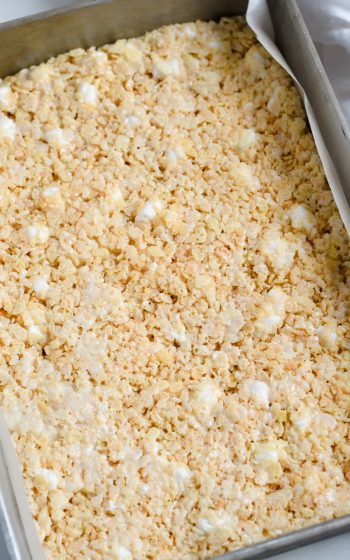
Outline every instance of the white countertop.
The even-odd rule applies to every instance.
[[[350,560],[350,534],[347,534],[334,538],[290,552],[281,555],[275,556],[275,560]],[[0,0],[0,22],[2,22],[34,13],[66,5],[74,2],[74,0],[11,0],[8,2],[4,0]],[[303,0],[299,0],[299,4],[302,8]]]

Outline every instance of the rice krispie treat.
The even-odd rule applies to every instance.
[[[0,272],[1,402],[22,467],[30,506],[48,560],[198,560],[350,512],[349,241],[328,188],[297,92],[285,72],[269,57],[241,18],[168,26],[136,39],[120,41],[100,49],[74,50],[0,82],[1,235]]]

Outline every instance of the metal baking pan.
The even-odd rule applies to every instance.
[[[242,15],[246,11],[248,0],[146,0],[92,0],[84,2],[78,2],[71,6],[0,25],[0,77],[10,75],[25,67],[42,62],[50,57],[77,47],[100,46],[118,39],[136,36],[162,25],[197,20],[218,19],[222,16]],[[350,204],[350,132],[297,6],[295,0],[267,0],[275,34],[276,42],[295,75],[304,87],[315,113],[321,132],[348,201]],[[25,532],[25,513],[19,504],[11,484],[9,469],[16,471],[17,483],[21,484],[18,466],[13,455],[10,467],[7,452],[0,441],[0,560],[38,560],[38,554],[34,552],[35,544]],[[261,559],[350,531],[350,514],[247,547],[216,557],[216,560],[246,560]]]

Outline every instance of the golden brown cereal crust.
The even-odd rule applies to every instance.
[[[349,243],[321,167],[298,94],[284,71],[265,52],[241,18],[168,26],[138,38],[97,49],[71,51],[0,82],[0,169],[1,220],[0,275],[1,401],[22,466],[29,502],[48,560],[189,560],[202,559],[350,511],[349,378]]]

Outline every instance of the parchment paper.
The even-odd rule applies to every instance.
[[[247,23],[256,34],[259,41],[271,55],[288,73],[292,78],[296,85],[302,98],[316,146],[330,187],[332,191],[334,199],[348,234],[350,235],[350,209],[332,161],[324,142],[314,113],[303,88],[296,78],[274,42],[274,35],[273,28],[267,5],[265,0],[250,0],[248,5],[247,14]]]
[[[19,523],[14,527],[10,527],[9,531],[3,527],[3,541],[10,544],[10,550],[14,549],[18,555],[15,560],[45,560],[45,558],[35,527],[29,508],[25,492],[24,482],[21,473],[21,468],[2,412],[0,412],[0,507],[4,512],[6,517],[17,518]],[[23,526],[27,548],[30,551],[31,557],[24,552],[21,545],[16,543],[16,528]],[[0,560],[8,560],[8,554],[0,547]],[[5,484],[8,484],[9,478],[12,485],[11,492],[6,492]]]
[[[350,127],[350,14],[350,0],[297,0],[308,28],[340,104]]]
[[[271,55],[289,74],[293,79],[301,95],[310,124],[313,135],[328,181],[341,216],[348,233],[350,234],[350,210],[329,154],[326,148],[313,111],[301,84],[296,80],[286,62],[274,42],[273,28],[266,2],[265,0],[249,0],[247,12],[247,20],[248,24],[256,34],[259,41]],[[24,529],[33,560],[43,560],[44,556],[29,509],[25,494],[24,485],[20,471],[20,467],[3,417],[0,411],[0,443],[4,453],[6,463],[5,468],[8,470],[17,504],[17,511]],[[2,497],[1,484],[5,479],[1,474],[2,465],[0,463],[0,506]]]

